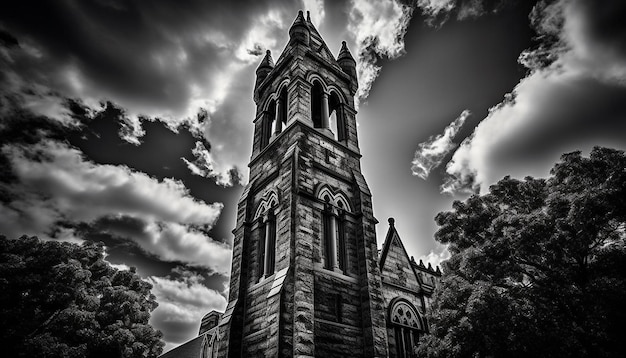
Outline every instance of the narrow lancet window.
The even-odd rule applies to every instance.
[[[346,225],[346,212],[351,210],[346,197],[341,193],[334,193],[327,187],[325,186],[318,190],[318,198],[324,201],[324,209],[322,212],[322,230],[323,236],[322,240],[323,268],[338,272],[348,273],[349,259],[347,244]]]
[[[346,134],[345,121],[344,116],[342,110],[341,102],[338,95],[334,92],[331,92],[329,100],[330,120],[329,118],[330,127],[338,141],[344,141],[346,138]]]
[[[312,121],[315,128],[320,128],[329,129],[329,101],[328,94],[324,90],[320,82],[316,80],[313,83],[311,95],[311,109]]]
[[[263,148],[269,144],[271,136],[275,129],[275,125],[276,121],[275,122],[276,112],[276,101],[272,100],[269,104],[264,116],[263,117],[261,127],[261,148]]]
[[[266,277],[273,275],[275,271],[276,261],[276,242],[277,236],[276,213],[278,197],[275,191],[269,191],[261,200],[254,217],[257,221],[258,239],[256,247],[257,255],[257,278],[260,280]]]

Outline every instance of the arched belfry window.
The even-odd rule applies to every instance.
[[[409,358],[417,357],[416,352],[420,335],[426,333],[426,323],[413,304],[404,299],[396,298],[392,302],[389,308],[389,322],[394,331],[396,357]]]
[[[283,86],[279,93],[278,99],[278,121],[283,124],[283,126],[287,124],[288,112],[288,95],[286,86]]]
[[[335,135],[335,138],[339,141],[344,141],[346,137],[345,118],[343,114],[343,110],[341,104],[340,98],[336,92],[332,91],[329,98],[329,112],[330,110],[329,124],[331,129]]]
[[[278,196],[275,190],[271,190],[265,194],[258,205],[254,218],[258,223],[259,237],[257,244],[257,253],[258,263],[257,276],[259,279],[270,276],[274,273],[275,269],[276,230],[276,212],[278,204]]]
[[[276,101],[272,99],[269,103],[267,107],[262,121],[261,134],[261,149],[268,145],[273,132],[275,128],[276,107]]]
[[[314,79],[311,94],[311,109],[312,121],[315,128],[328,128],[325,124],[326,120],[328,116],[328,108],[326,105],[326,111],[324,111],[324,104],[326,96],[323,88],[320,82]]]
[[[268,103],[264,113],[261,131],[261,148],[263,148],[269,144],[272,137],[281,133],[287,122],[287,115],[288,95],[286,86],[283,86],[277,95],[274,94],[272,99]]]
[[[333,191],[329,186],[325,185],[317,189],[317,197],[324,202],[324,208],[322,217],[323,235],[322,246],[323,244],[323,252],[324,268],[335,271],[340,271],[347,274],[348,263],[348,259],[346,243],[346,222],[345,213],[351,211],[351,207],[349,202],[343,193]]]

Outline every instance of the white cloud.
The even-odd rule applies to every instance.
[[[362,100],[367,97],[374,81],[378,75],[380,68],[376,63],[376,55],[394,59],[404,54],[404,36],[412,14],[412,8],[399,3],[394,0],[369,1],[365,0],[352,0],[347,29],[356,43],[357,63],[357,69],[359,81],[359,90],[357,97]]]
[[[130,267],[128,265],[121,263],[123,264],[114,264],[109,261],[106,259],[109,255],[107,251],[107,247],[104,247],[103,255],[104,254],[103,260],[108,263],[111,267],[115,268],[121,271],[126,271],[130,270]]]
[[[431,250],[429,254],[421,256],[419,259],[423,261],[426,266],[430,263],[434,269],[438,266],[441,266],[441,263],[451,257],[450,253],[445,245],[438,244],[438,246],[435,250]]]
[[[153,286],[152,291],[159,305],[151,314],[150,323],[155,327],[163,332],[166,343],[166,350],[174,345],[179,344],[197,335],[201,319],[204,315],[212,310],[223,312],[226,306],[226,299],[218,292],[203,285],[201,276],[190,274],[178,279],[156,277],[152,276],[147,279]]]
[[[193,226],[169,222],[170,223],[152,222],[147,225],[144,229],[144,233],[147,235],[146,239],[136,239],[137,243],[146,251],[157,255],[164,260],[173,261],[180,261],[197,265],[208,267],[217,273],[226,275],[229,273],[231,261],[231,249],[227,245],[213,240],[203,232],[193,228]]]
[[[215,162],[211,154],[201,142],[197,141],[192,153],[196,158],[193,162],[181,157],[191,172],[196,175],[208,178],[214,178],[217,184],[223,186],[232,186],[233,184],[242,180],[242,176],[237,172],[233,171],[231,167],[224,167],[221,163]]]
[[[624,14],[619,12],[619,2],[610,3],[611,10],[598,10],[597,3],[590,1],[561,0],[547,5],[537,6],[531,15],[532,23],[545,41],[538,49],[525,51],[520,57],[520,61],[531,69],[530,74],[519,82],[511,94],[506,96],[503,102],[493,107],[485,119],[480,122],[471,136],[464,140],[447,165],[446,171],[449,175],[442,187],[442,192],[451,193],[462,191],[487,191],[489,185],[506,175],[521,177],[526,175],[541,176],[547,175],[551,166],[563,152],[575,150],[587,150],[594,145],[624,145],[612,139],[622,119],[606,117],[623,115],[626,109],[619,99],[626,82],[626,56],[624,52],[624,36],[616,29],[606,32],[605,24],[620,21]],[[541,157],[532,158],[522,153],[541,150]],[[617,102],[607,103],[601,99],[613,96]],[[545,133],[553,133],[555,137],[541,141]]]
[[[458,145],[452,141],[457,134],[467,118],[471,114],[469,110],[464,110],[455,120],[445,127],[444,132],[436,136],[432,136],[425,142],[419,144],[414,156],[412,163],[412,174],[426,180],[432,170],[441,164],[445,156]]]
[[[322,23],[325,17],[325,13],[324,2],[323,0],[302,0],[304,11],[311,11],[311,21],[315,27],[319,29],[320,24]]]
[[[277,40],[275,33],[286,28],[286,20],[287,15],[277,9],[271,9],[266,13],[258,16],[240,43],[235,51],[235,56],[240,60],[247,64],[254,64],[258,62],[260,58],[259,56],[265,54],[264,49],[277,50]]]
[[[222,203],[207,204],[192,197],[182,182],[171,179],[158,180],[124,166],[100,165],[85,160],[81,152],[62,143],[47,140],[29,147],[6,145],[2,147],[3,153],[9,158],[17,183],[0,184],[14,195],[12,201],[0,206],[0,231],[11,237],[48,234],[61,238],[73,233],[52,232],[59,221],[73,223],[93,223],[102,218],[129,217],[145,224],[143,236],[130,236],[145,250],[167,260],[177,260],[202,265],[221,273],[228,272],[229,248],[222,244],[214,241],[203,232],[209,230],[218,218],[222,208]]]
[[[417,3],[418,7],[422,8],[425,14],[429,16],[436,16],[442,13],[446,13],[451,11],[455,6],[455,0],[418,0]]]

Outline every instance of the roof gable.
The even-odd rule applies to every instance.
[[[415,290],[420,290],[421,282],[417,275],[404,246],[395,228],[393,219],[389,219],[390,226],[384,244],[380,260],[381,276],[385,282],[401,286]]]

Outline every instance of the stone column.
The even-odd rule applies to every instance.
[[[282,114],[283,109],[281,103],[281,98],[279,97],[276,102],[275,119],[275,130],[274,134],[276,135],[282,132],[282,122],[283,112]]]
[[[326,129],[329,129],[329,98],[327,93],[326,92],[322,92],[322,109],[321,114],[322,118],[321,119],[322,123],[322,127]]]

